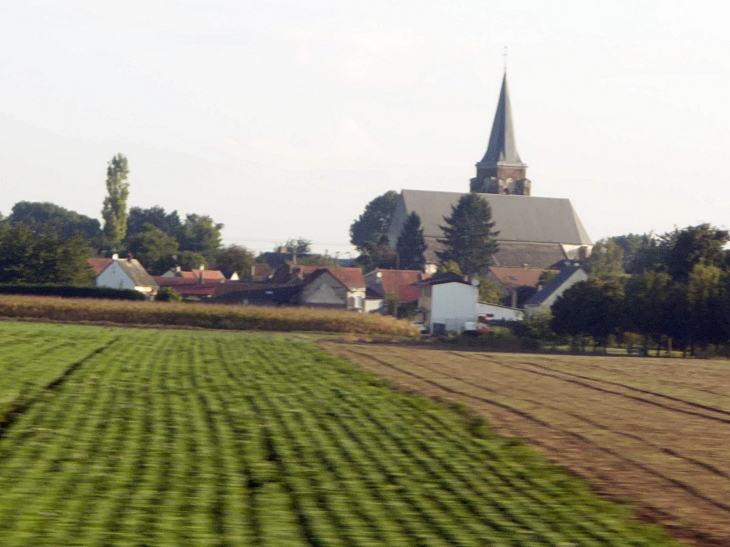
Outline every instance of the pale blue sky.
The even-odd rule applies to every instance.
[[[465,191],[486,146],[502,75],[502,46],[509,45],[509,77],[518,148],[537,196],[570,197],[592,239],[631,232],[664,231],[704,221],[727,227],[728,152],[730,145],[730,43],[725,5],[719,2],[584,2],[402,1],[398,2],[292,1],[21,1],[0,0],[0,211],[7,215],[18,200],[49,201],[98,218],[103,198],[106,162],[118,151],[130,158],[131,204],[206,214],[225,224],[224,238],[260,251],[292,236],[313,239],[316,250],[348,251],[348,228],[370,199],[392,188]]]

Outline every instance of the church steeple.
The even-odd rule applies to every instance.
[[[505,70],[498,104],[493,123],[487,150],[481,161],[476,164],[477,176],[471,180],[471,190],[477,192],[503,194],[530,195],[530,182],[526,177],[527,165],[520,159],[516,145],[507,80],[507,75]]]

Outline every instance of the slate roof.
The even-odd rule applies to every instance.
[[[495,266],[505,268],[523,268],[526,263],[529,268],[544,269],[561,269],[556,265],[567,258],[561,244],[553,243],[506,242],[499,242],[499,250],[493,257]]]
[[[539,306],[567,281],[575,272],[582,268],[579,266],[571,266],[565,268],[555,277],[541,290],[534,294],[525,304],[525,306]]]
[[[133,258],[121,258],[116,261],[122,269],[132,280],[137,287],[151,287],[155,289],[159,287],[153,278],[147,272],[138,260]]]
[[[591,241],[571,204],[569,199],[490,194],[477,194],[490,204],[498,241],[506,241],[592,245]],[[403,201],[400,207],[405,209],[405,217],[414,211],[420,216],[425,237],[443,237],[440,226],[444,224],[444,218],[452,215],[452,208],[465,193],[413,190],[403,190],[399,199]],[[393,241],[397,240],[401,227],[394,223],[389,234]]]
[[[517,167],[527,167],[521,160],[517,151],[511,109],[506,72],[503,80],[498,104],[493,123],[487,150],[483,158],[476,166],[481,167],[494,167],[498,166]]]

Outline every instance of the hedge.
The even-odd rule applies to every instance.
[[[0,284],[0,294],[32,295],[37,296],[54,296],[72,298],[87,298],[121,300],[145,300],[145,296],[138,291],[126,289],[117,289],[101,287],[77,286],[42,284]]]

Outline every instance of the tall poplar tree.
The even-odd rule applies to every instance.
[[[103,203],[102,216],[104,220],[103,232],[106,246],[113,251],[118,251],[126,235],[127,227],[127,201],[129,193],[129,185],[127,181],[129,172],[127,158],[121,154],[116,154],[108,164],[106,181],[107,193]]]

